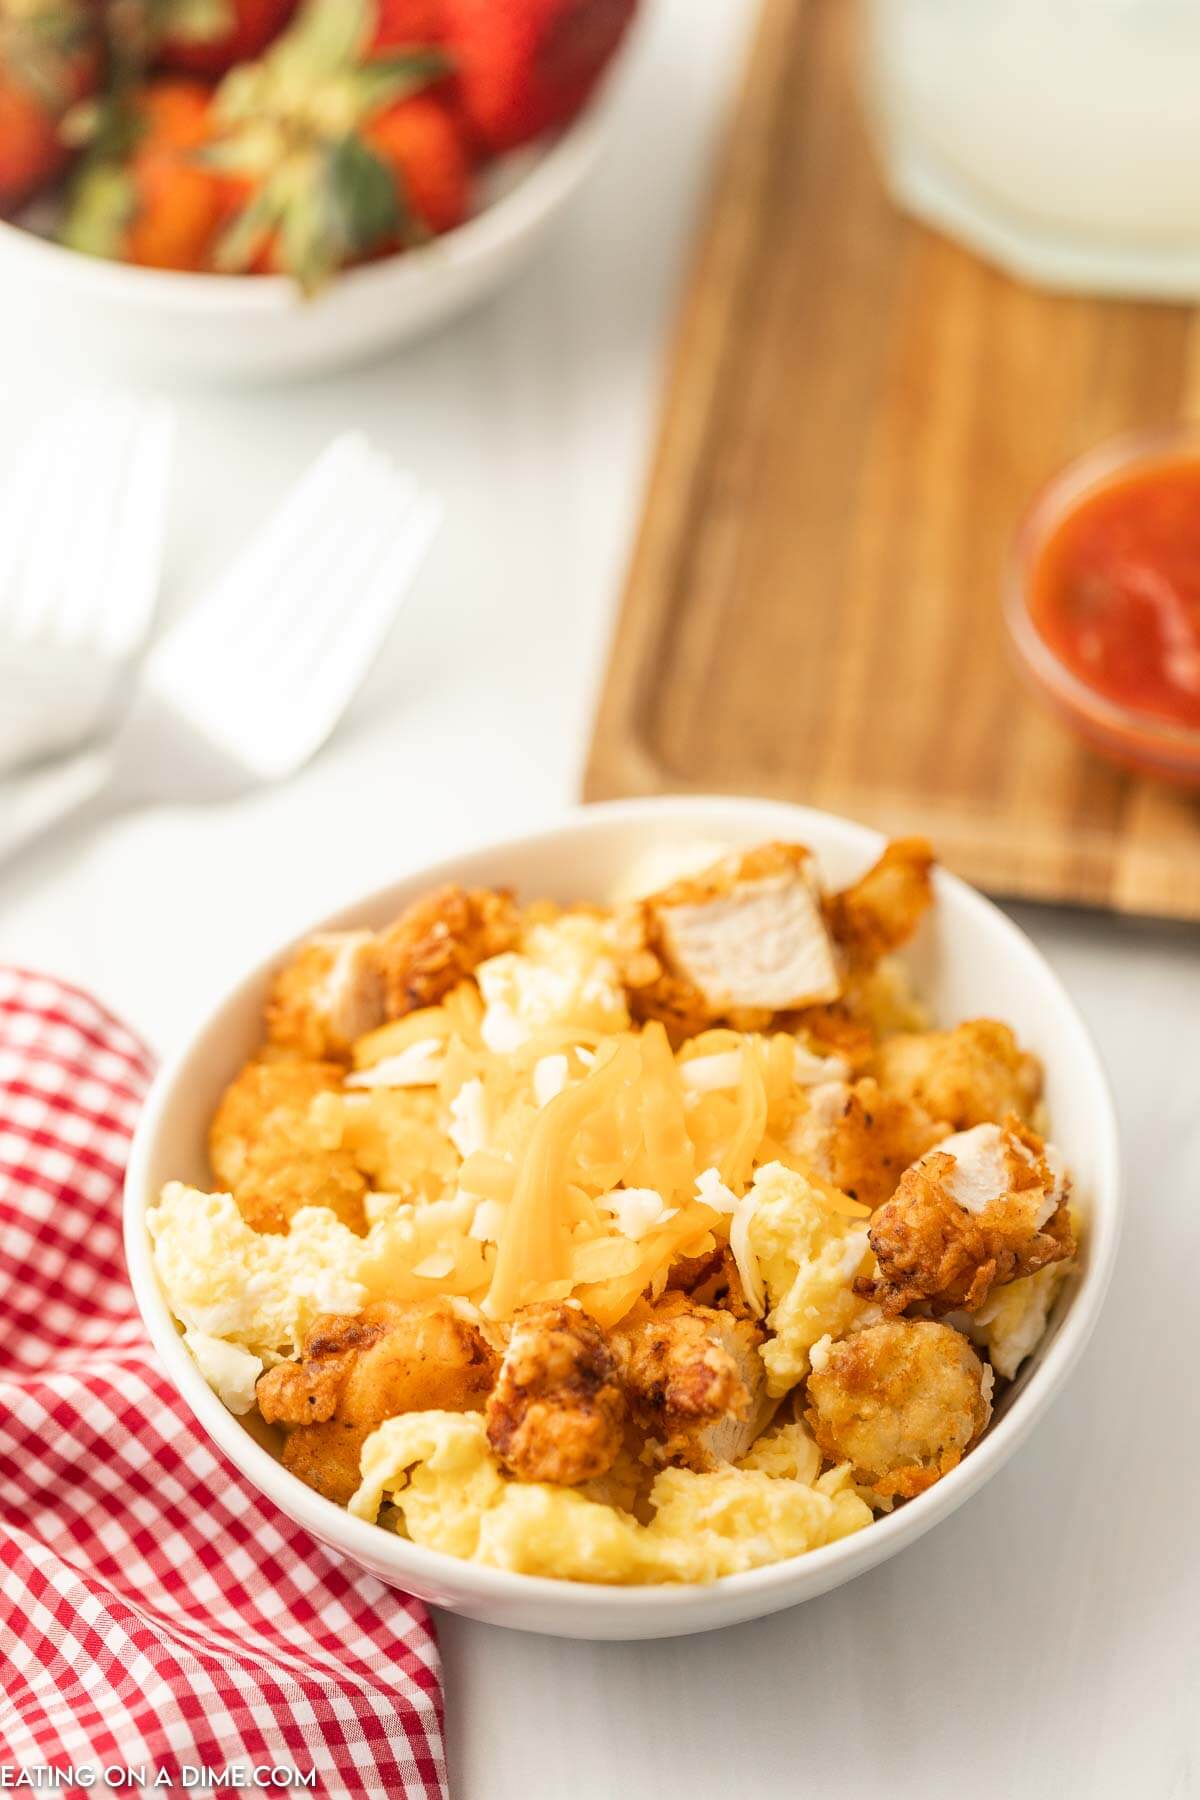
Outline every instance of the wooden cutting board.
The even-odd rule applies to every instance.
[[[1023,689],[1009,661],[998,595],[1017,522],[1038,485],[1067,459],[1116,431],[1200,412],[1200,332],[1192,309],[1051,297],[1033,292],[900,216],[887,198],[867,142],[855,84],[855,9],[850,0],[767,0],[683,311],[655,467],[598,717],[585,787],[588,799],[667,790],[741,792],[798,799],[898,831],[926,831],[950,866],[993,892],[1200,919],[1200,804],[1184,795],[1115,771],[1089,753]]]

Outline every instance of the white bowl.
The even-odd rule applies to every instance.
[[[155,1082],[135,1138],[126,1182],[125,1242],[133,1286],[145,1323],[175,1385],[204,1429],[250,1481],[315,1536],[396,1587],[484,1622],[591,1640],[647,1638],[695,1632],[766,1615],[826,1591],[883,1561],[956,1509],[1005,1463],[1057,1395],[1092,1332],[1110,1277],[1118,1240],[1120,1210],[1117,1132],[1111,1096],[1093,1044],[1057,977],[1014,924],[956,877],[938,872],[936,909],[913,954],[914,973],[944,1023],[986,1013],[1008,1021],[1045,1064],[1054,1137],[1073,1169],[1087,1218],[1081,1270],[1067,1285],[1047,1336],[1014,1385],[984,1441],[936,1487],[861,1532],[808,1555],[702,1586],[621,1588],[577,1584],[480,1568],[407,1542],[350,1515],[291,1476],[224,1407],[204,1382],[176,1330],[153,1271],[144,1213],[170,1178],[209,1186],[205,1134],[219,1094],[257,1044],[265,989],[286,948],[234,985]],[[588,807],[550,830],[455,857],[374,894],[313,929],[384,925],[414,896],[439,883],[508,884],[525,897],[603,899],[627,867],[656,847],[700,840],[744,846],[776,837],[813,845],[831,882],[847,883],[874,858],[883,840],[874,831],[822,812],[757,800],[665,798]]]
[[[498,288],[533,249],[588,175],[608,135],[615,86],[612,69],[589,106],[549,148],[500,160],[492,174],[488,202],[464,225],[414,251],[345,271],[310,299],[288,277],[194,274],[137,267],[86,256],[12,223],[0,222],[0,297],[7,327],[60,334],[97,370],[115,364],[184,378],[263,379],[318,373],[371,358],[434,327]]]

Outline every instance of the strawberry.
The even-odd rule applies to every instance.
[[[568,122],[583,106],[617,48],[635,12],[638,0],[445,0],[445,46],[455,62],[462,107],[481,145],[493,154],[508,151]]]
[[[75,185],[62,239],[76,249],[141,265],[176,270],[202,270],[210,267],[215,240],[235,197],[227,178],[204,160],[213,132],[212,95],[204,84],[166,77],[138,88],[123,101],[118,127],[109,121],[110,134],[123,133],[122,155],[107,145],[86,162]]]
[[[244,188],[245,200],[217,246],[218,267],[237,272],[273,268],[292,274],[310,291],[344,266],[413,244],[462,222],[470,203],[471,162],[457,120],[438,88],[447,73],[445,59],[433,49],[392,46],[387,36],[400,17],[394,0],[307,0],[293,26],[258,63],[241,66],[222,82],[215,101],[220,134],[211,154]]]
[[[97,13],[87,0],[0,0],[0,213],[14,211],[63,172],[72,150],[63,126],[72,108],[95,92],[102,74],[102,46]]]
[[[370,51],[372,55],[406,47],[435,45],[441,41],[444,30],[444,0],[376,0],[376,15],[371,36]]]
[[[461,224],[467,216],[470,200],[471,166],[459,125],[448,107],[435,96],[420,95],[396,104],[379,115],[364,129],[365,142],[392,174],[402,210],[408,210],[429,233],[441,234]]]
[[[296,0],[154,0],[153,10],[158,62],[166,69],[207,78],[218,78],[238,63],[258,57],[287,25],[296,7]]]

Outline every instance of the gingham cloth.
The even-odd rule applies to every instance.
[[[200,1433],[159,1367],[134,1309],[120,1247],[120,1192],[129,1140],[151,1072],[151,1058],[134,1036],[87,995],[38,975],[0,967],[0,1772],[91,1769],[100,1792],[124,1769],[203,1792],[185,1770],[241,1771],[246,1786],[262,1786],[265,1771],[297,1769],[321,1794],[445,1796],[441,1667],[425,1607],[337,1560],[250,1488]]]

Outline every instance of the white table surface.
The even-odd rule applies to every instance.
[[[179,395],[183,428],[164,607],[180,607],[238,545],[254,520],[337,429],[357,423],[445,495],[449,522],[374,678],[325,754],[288,788],[203,813],[164,809],[105,825],[0,876],[0,954],[88,984],[166,1051],[233,967],[351,895],[460,844],[541,820],[572,798],[646,467],[671,307],[719,113],[733,81],[748,9],[737,0],[660,0],[609,158],[545,252],[498,302],[384,366],[289,390]],[[444,1619],[451,1764],[458,1800],[752,1795],[1170,1797],[1199,1791],[1200,1586],[1191,1530],[1200,1471],[1194,1383],[1200,1348],[1194,1274],[1200,1206],[1200,933],[1028,908],[1016,914],[1062,973],[1097,1035],[1119,1093],[1131,1215],[1111,1300],[1084,1365],[1037,1435],[978,1499],[906,1554],[841,1591],[757,1626],[644,1646],[571,1645]],[[42,408],[69,392],[80,372],[61,343],[4,344],[0,333],[0,459]]]

